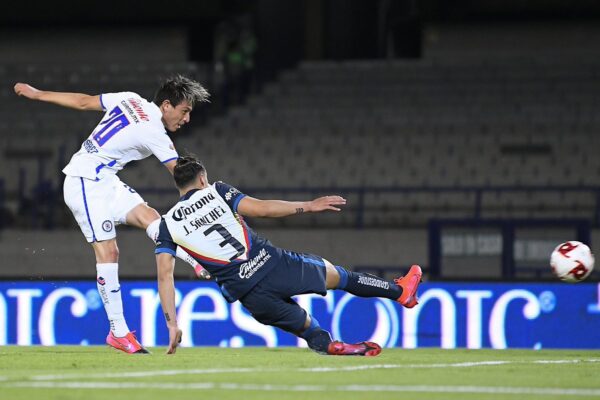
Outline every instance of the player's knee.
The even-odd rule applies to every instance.
[[[147,229],[148,225],[154,221],[160,218],[160,214],[153,208],[144,203],[137,206],[128,212],[125,218],[125,222],[129,225],[134,226],[145,229]]]
[[[160,215],[157,210],[151,207],[147,206],[146,205],[147,209],[145,213],[145,220],[146,224],[150,224],[151,223],[157,219],[160,219]]]
[[[279,313],[275,311],[269,312],[262,312],[252,313],[252,316],[259,322],[265,325],[272,326],[283,330],[292,333],[298,332],[298,324],[296,320],[290,319],[288,315],[284,313]]]
[[[96,258],[97,263],[113,263],[118,262],[119,254],[119,250],[115,240],[109,241],[96,243],[94,247]]]
[[[337,266],[336,267],[329,262],[325,260],[326,262],[326,285],[327,289],[334,289],[338,287],[341,279],[341,276]]]
[[[102,259],[100,262],[107,263],[113,263],[118,262],[119,256],[119,249],[115,246],[106,250],[103,254]]]
[[[160,219],[160,215],[155,209],[148,206],[144,204],[138,215],[138,217],[140,221],[141,226],[145,229],[154,221],[158,219]]]

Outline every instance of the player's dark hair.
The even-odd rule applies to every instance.
[[[193,107],[196,103],[205,102],[209,102],[209,93],[201,84],[196,81],[180,75],[176,75],[163,81],[154,96],[153,102],[159,106],[166,100],[167,100],[175,107],[185,100]]]
[[[197,177],[200,173],[205,173],[206,169],[202,163],[194,157],[187,155],[189,156],[178,157],[176,164],[173,174],[176,186],[180,189],[184,188],[191,184]]]

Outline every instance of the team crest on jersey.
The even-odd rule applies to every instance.
[[[228,189],[230,190],[225,194],[225,200],[229,201],[235,195],[239,193],[241,193],[237,189],[232,187],[232,188]]]
[[[106,232],[110,232],[113,228],[113,223],[109,220],[105,220],[102,224],[102,229]]]

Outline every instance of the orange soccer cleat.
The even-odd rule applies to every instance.
[[[122,337],[115,337],[111,330],[106,339],[106,343],[110,346],[116,349],[124,352],[130,354],[149,354],[150,352],[143,347],[138,341],[136,337],[133,332],[129,332],[126,336]]]
[[[422,272],[421,268],[417,265],[413,265],[405,276],[399,278],[394,280],[395,283],[403,289],[402,294],[397,300],[400,304],[407,308],[412,308],[418,304],[417,291],[419,285],[421,281],[422,276]]]

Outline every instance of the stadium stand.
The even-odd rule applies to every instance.
[[[354,188],[365,190],[365,224],[370,225],[423,225],[427,219],[440,213],[467,217],[473,215],[477,189],[486,189],[481,200],[481,216],[538,217],[548,213],[593,218],[597,210],[595,198],[599,182],[600,162],[595,156],[596,132],[600,126],[595,106],[600,90],[598,75],[600,60],[575,63],[569,60],[516,62],[512,60],[449,62],[426,60],[420,61],[304,62],[298,69],[287,72],[244,105],[184,138],[184,147],[206,149],[200,153],[218,175],[247,188],[289,187]]]
[[[485,191],[482,197],[482,216],[535,217],[550,213],[593,218],[596,211],[595,188],[599,184],[600,160],[594,155],[600,118],[594,110],[600,89],[597,59],[586,62],[555,61],[515,63],[511,60],[447,62],[426,60],[408,61],[306,62],[296,70],[288,71],[245,104],[177,139],[179,148],[201,154],[215,178],[225,179],[247,189],[290,188],[351,188],[354,195],[365,189],[363,222],[369,226],[423,225],[430,217],[440,213],[466,217],[474,214],[476,188],[507,187],[512,191]],[[28,119],[11,117],[19,102],[9,101],[3,110],[4,122],[13,133],[2,138],[4,175],[9,200],[17,193],[32,193],[36,186],[51,180],[53,187],[60,187],[59,167],[96,123],[97,115],[58,109],[39,104],[31,105]],[[65,82],[64,89],[94,92],[126,88],[146,94],[157,77],[176,71],[206,78],[207,71],[192,63],[165,65],[156,70],[144,65],[73,66],[57,65],[44,69],[41,82],[52,87],[55,82]],[[147,163],[141,168],[128,168],[121,176],[142,189],[170,188],[168,178],[157,163]],[[40,66],[30,65],[21,75],[4,68],[5,80],[39,80]],[[331,224],[353,225],[357,218],[331,219]],[[565,196],[564,186],[579,188]],[[558,189],[548,194],[548,186]]]

